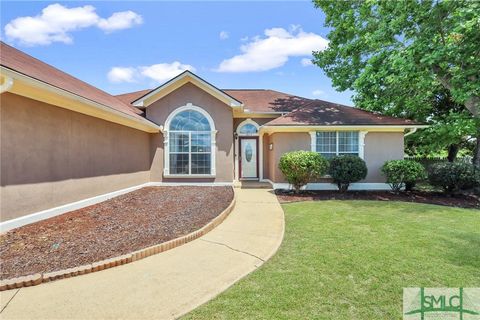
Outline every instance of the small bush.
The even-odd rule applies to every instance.
[[[365,161],[357,156],[347,155],[343,156],[337,156],[331,159],[329,173],[341,192],[347,191],[350,184],[351,183],[361,180],[365,178],[368,172],[367,167]]]
[[[286,153],[280,157],[279,168],[287,180],[294,188],[295,192],[299,192],[300,188],[308,183],[318,179],[322,176],[326,174],[328,167],[328,161],[319,154],[315,152],[307,151],[297,151]]]
[[[381,169],[382,173],[386,176],[387,182],[390,186],[395,192],[399,192],[403,186],[408,191],[412,189],[417,181],[421,180],[426,178],[426,172],[423,166],[419,163],[414,161],[406,160],[393,160],[385,162]]]
[[[428,178],[430,183],[434,186],[442,187],[446,193],[455,193],[480,186],[480,171],[474,165],[458,162],[448,162],[444,163],[438,163],[431,166],[429,172]]]

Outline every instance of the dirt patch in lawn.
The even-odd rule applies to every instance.
[[[0,279],[4,279],[33,274],[55,271],[92,263],[98,261],[111,258],[177,238],[199,229],[220,214],[233,200],[233,191],[231,187],[170,187],[146,187],[111,199],[104,202],[12,230],[0,236]]]
[[[341,193],[337,191],[304,191],[299,194],[295,194],[291,191],[283,190],[276,190],[277,197],[281,203],[304,201],[325,200],[368,200],[391,201],[398,201],[424,203],[466,208],[475,208],[480,209],[480,200],[477,196],[469,195],[447,196],[441,193],[435,192],[420,191],[402,192],[397,194],[390,191],[349,191],[345,193]]]

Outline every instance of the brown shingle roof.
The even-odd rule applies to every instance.
[[[328,102],[320,100],[312,100],[311,102],[283,116],[277,118],[265,124],[265,126],[331,126],[354,125],[417,125],[418,123],[411,120],[381,115],[356,108]]]
[[[258,89],[222,89],[222,91],[243,103],[246,109],[248,109],[253,112],[289,112],[308,102],[311,102],[312,100],[272,90]],[[126,103],[130,103],[134,101],[148,93],[150,89],[122,94],[115,96]]]
[[[114,96],[118,99],[125,103],[130,105],[132,102],[145,95],[151,91],[153,89],[143,89],[145,90],[141,90],[133,92],[116,95]]]
[[[305,98],[273,90],[261,89],[224,89],[223,91],[232,96],[236,99],[244,103],[245,108],[253,112],[289,112],[311,101],[310,99]]]
[[[113,96],[56,68],[41,61],[0,41],[0,65],[35,79],[95,102],[111,108],[138,119],[146,120],[139,115],[141,111],[125,103]]]

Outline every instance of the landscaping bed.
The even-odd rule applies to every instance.
[[[4,279],[65,269],[115,257],[180,237],[201,228],[226,209],[233,199],[233,189],[229,187],[177,187],[169,186],[167,187],[147,187],[111,199],[100,203],[15,229],[0,235],[0,279]]]
[[[321,200],[369,200],[392,201],[398,201],[424,203],[465,208],[476,208],[480,209],[480,201],[479,197],[471,195],[466,195],[448,196],[440,192],[422,191],[414,191],[395,193],[391,191],[350,191],[343,193],[336,191],[323,190],[315,191],[303,191],[297,194],[289,190],[276,190],[277,197],[281,203],[285,203],[302,201]]]

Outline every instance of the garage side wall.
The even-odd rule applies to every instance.
[[[150,166],[149,134],[144,132],[95,118],[10,93],[4,93],[0,95],[1,103],[0,109],[1,141],[1,201],[0,214],[1,222],[39,211],[148,182]]]

